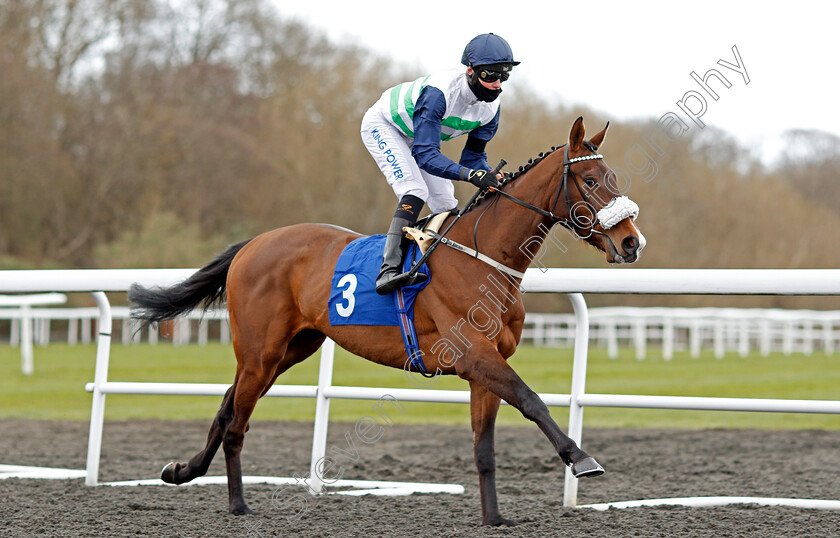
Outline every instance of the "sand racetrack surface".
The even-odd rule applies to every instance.
[[[521,523],[515,528],[482,528],[477,476],[472,457],[472,435],[468,426],[398,425],[390,427],[375,444],[356,443],[357,461],[337,449],[349,449],[344,435],[353,432],[353,424],[332,423],[327,448],[346,478],[463,484],[465,494],[427,494],[398,497],[303,496],[304,489],[289,486],[245,485],[246,499],[258,515],[235,517],[228,514],[226,485],[185,486],[85,487],[82,479],[62,480],[0,479],[0,536],[284,536],[663,536],[710,536],[805,537],[840,536],[840,511],[761,506],[750,504],[702,508],[672,507],[596,510],[563,508],[563,466],[537,427],[499,427],[496,440],[497,482],[502,514]],[[579,504],[654,498],[694,496],[735,496],[840,499],[840,431],[674,430],[609,430],[585,429],[583,446],[605,466],[607,474],[580,482]],[[210,421],[145,421],[106,422],[100,473],[100,482],[157,477],[161,466],[171,460],[186,461],[203,447]],[[0,420],[0,463],[8,464],[84,469],[87,449],[88,423]],[[312,423],[253,422],[244,446],[243,467],[244,475],[307,476],[312,438]],[[224,475],[223,453],[220,449],[208,475]]]

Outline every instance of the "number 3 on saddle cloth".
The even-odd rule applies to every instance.
[[[430,276],[429,280],[415,285],[400,288],[388,295],[381,296],[375,292],[375,282],[381,266],[386,235],[375,235],[357,239],[348,244],[342,252],[335,266],[328,306],[331,325],[372,325],[400,327],[407,355],[412,365],[425,376],[433,377],[424,366],[414,326],[414,302],[418,293],[430,282],[431,274],[425,264],[418,271]],[[421,256],[416,243],[411,243],[403,262],[403,271],[408,271]]]

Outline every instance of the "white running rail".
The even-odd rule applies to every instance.
[[[583,407],[589,406],[819,413],[840,413],[840,401],[787,400],[586,394],[585,389],[589,325],[586,305],[582,293],[840,295],[840,270],[679,270],[657,269],[549,269],[543,272],[530,268],[521,286],[528,292],[568,293],[575,309],[576,333],[571,394],[541,395],[548,405],[570,406],[569,435],[582,444]],[[96,270],[0,271],[0,293],[67,292],[91,292],[101,313],[94,382],[87,387],[93,394],[87,464],[86,485],[97,485],[106,394],[223,394],[227,385],[166,383],[113,383],[107,381],[111,330],[110,306],[104,292],[126,291],[134,281],[147,286],[168,286],[186,279],[196,269],[169,269],[165,270]],[[267,396],[301,396],[318,398],[312,457],[312,469],[324,455],[329,398],[380,399],[387,396],[406,401],[469,402],[468,391],[451,391],[332,386],[332,344],[322,350],[321,372],[318,386],[274,386]],[[577,482],[567,468],[564,496],[565,506],[577,506]],[[313,492],[321,492],[318,476],[309,483]]]

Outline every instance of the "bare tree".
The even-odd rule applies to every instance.
[[[196,0],[178,3],[161,0],[10,0],[0,6],[0,255],[36,264],[91,266],[131,264],[203,263],[207,253],[223,242],[239,240],[274,227],[309,221],[333,222],[366,233],[381,233],[396,200],[358,138],[362,114],[390,85],[419,76],[356,47],[335,45],[305,25],[280,18],[268,0]],[[660,139],[661,153],[648,149],[658,171],[655,178],[643,178],[627,167],[627,156],[657,124],[649,122],[614,122],[603,150],[609,164],[624,169],[632,180],[629,193],[642,209],[639,221],[649,241],[641,267],[838,267],[840,254],[826,246],[821,233],[840,234],[840,216],[832,202],[840,197],[837,137],[813,131],[790,132],[784,160],[768,171],[730,137],[709,127],[672,140]],[[499,133],[488,147],[491,164],[505,157],[511,170],[553,147],[565,143],[572,120],[583,113],[589,129],[601,128],[606,118],[579,107],[550,105],[512,79],[506,93]],[[567,248],[550,250],[544,261],[557,266],[601,266],[604,258],[561,231],[557,236]],[[444,153],[457,160],[464,139],[443,144]],[[473,194],[471,184],[456,185],[461,201]],[[649,299],[620,298],[638,303]]]

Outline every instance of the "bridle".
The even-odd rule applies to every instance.
[[[563,167],[562,177],[550,211],[538,207],[501,190],[497,187],[492,187],[484,191],[477,191],[471,200],[457,214],[442,233],[426,232],[435,240],[409,271],[413,275],[425,262],[439,244],[444,244],[478,259],[516,278],[523,279],[525,274],[506,266],[479,252],[477,237],[479,225],[484,215],[500,198],[496,196],[476,220],[473,227],[473,236],[474,250],[445,237],[447,233],[461,217],[477,203],[478,196],[484,193],[495,193],[514,202],[551,220],[552,226],[558,223],[577,234],[579,238],[587,239],[594,233],[602,235],[611,246],[613,251],[617,251],[611,239],[606,233],[593,228],[599,224],[603,230],[607,230],[625,218],[636,218],[638,214],[638,206],[625,196],[614,197],[600,210],[596,210],[577,180],[572,180],[581,197],[582,202],[593,217],[584,229],[589,229],[585,236],[574,220],[574,206],[571,202],[568,185],[570,176],[576,177],[570,166],[577,162],[590,160],[603,159],[603,155],[595,154],[568,159],[568,146],[564,146]],[[558,217],[555,213],[561,192],[565,193],[565,202],[571,218]],[[502,161],[491,173],[496,174],[506,162]]]
[[[573,205],[570,198],[568,185],[570,182],[569,177],[577,178],[571,170],[571,165],[577,162],[603,159],[603,155],[599,154],[588,155],[569,159],[569,149],[567,144],[564,148],[562,177],[550,211],[542,209],[497,188],[490,190],[530,210],[549,218],[553,225],[558,224],[572,231],[582,238],[587,238],[593,233],[607,235],[593,228],[600,223],[598,212],[580,185],[577,179],[571,181],[575,186],[583,201]],[[573,216],[575,208],[579,203],[583,204],[592,216],[591,222],[584,226],[578,226]],[[570,218],[559,217],[554,213],[562,191]],[[584,235],[581,230],[588,230]]]

